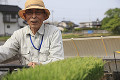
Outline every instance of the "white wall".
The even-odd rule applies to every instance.
[[[59,26],[67,27],[67,24],[63,22],[61,22],[60,21]]]
[[[4,33],[4,29],[3,16],[1,12],[0,13],[0,35],[2,35],[3,37]]]
[[[21,28],[18,26],[18,23],[5,23],[5,31],[6,35],[10,34],[9,35],[13,34],[13,32]],[[7,28],[8,25],[10,25],[10,28]]]

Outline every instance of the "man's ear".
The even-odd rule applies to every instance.
[[[24,12],[23,15],[26,21],[26,14]]]
[[[44,17],[44,21],[46,19],[47,15],[45,12]]]

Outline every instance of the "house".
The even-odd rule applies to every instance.
[[[80,24],[80,28],[89,28],[87,27],[92,28],[92,22],[81,22]]]
[[[68,26],[66,22],[62,21],[58,23],[58,27],[60,27],[67,28]]]
[[[18,11],[22,9],[21,8],[17,6],[11,5],[1,5],[0,3],[0,36],[7,36],[13,34],[14,31],[23,27],[24,27],[24,23],[22,22],[25,21],[21,19],[18,15]]]
[[[102,26],[101,21],[100,22],[98,18],[97,20],[92,22],[92,26],[96,28],[100,28]]]
[[[78,27],[78,25],[70,21],[63,21],[59,22],[57,26],[63,31],[64,29],[65,28],[69,30],[73,29],[74,27]]]
[[[77,24],[72,23],[74,22],[68,21],[62,21],[58,23],[59,24],[57,25],[65,28],[73,27]]]
[[[101,26],[101,20],[100,22],[98,18],[96,21],[86,22],[81,22],[80,24],[80,28],[100,28]]]

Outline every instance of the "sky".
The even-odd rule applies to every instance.
[[[59,22],[64,20],[69,21],[71,21],[77,24],[79,24],[81,22],[96,21],[97,17],[100,21],[101,20],[105,17],[104,13],[109,9],[120,8],[120,0],[43,0],[47,9],[49,9],[51,13],[51,15],[48,20],[49,21],[57,21]],[[11,5],[17,5],[21,8],[24,9],[24,5],[26,0],[8,0],[8,4]]]

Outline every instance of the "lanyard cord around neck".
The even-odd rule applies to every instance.
[[[40,42],[40,47],[38,48],[35,47],[32,41],[31,36],[30,34],[30,39],[31,43],[36,50],[40,51],[43,40],[43,36],[45,35],[42,35],[41,44]]]
[[[43,40],[43,39],[45,32],[45,27],[44,29],[44,34],[42,36],[41,42],[39,48],[36,48],[33,43],[31,37],[31,36],[30,34],[30,39],[31,43],[36,50],[40,51]]]

